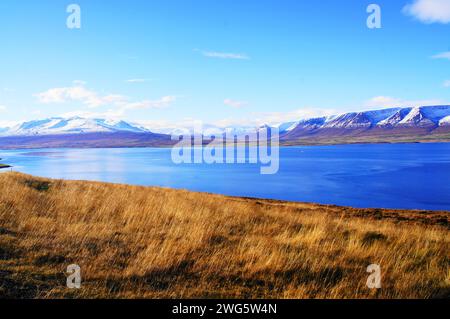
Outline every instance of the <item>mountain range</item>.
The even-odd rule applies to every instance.
[[[411,142],[434,141],[450,141],[450,105],[443,105],[441,106],[430,106],[416,107],[394,108],[372,111],[346,113],[341,115],[301,120],[297,124],[295,128],[282,135],[282,140],[287,144],[297,143],[302,144],[316,143],[323,144],[330,144],[356,142]]]
[[[11,136],[37,136],[60,135],[78,134],[99,133],[115,133],[119,132],[138,133],[149,133],[153,132],[161,134],[174,135],[192,134],[193,129],[190,127],[177,126],[155,129],[138,124],[119,120],[97,119],[74,117],[66,118],[56,117],[46,119],[23,122],[10,127],[0,128],[0,137]],[[244,134],[254,129],[254,127],[248,126],[237,126],[221,127],[209,124],[205,124],[202,128],[205,135],[212,135],[224,133],[228,133],[238,135]],[[277,125],[282,133],[296,126],[297,122],[288,122]]]
[[[66,118],[58,117],[25,122],[17,124],[13,127],[0,129],[0,135],[5,136],[25,136],[48,135],[75,134],[89,133],[122,132],[129,132],[140,133],[147,132],[148,130],[137,125],[133,125],[127,122],[123,121],[100,119],[93,119],[77,117]]]
[[[333,116],[304,119],[271,125],[279,128],[281,144],[287,145],[387,142],[407,142],[450,141],[450,104],[449,105],[432,106],[393,108],[372,111],[352,112]],[[182,134],[190,129],[181,126],[157,130],[138,124],[120,120],[94,119],[75,117],[67,118],[55,117],[46,119],[25,122],[9,127],[0,128],[0,148],[61,147],[126,147],[163,146],[172,145],[170,134]],[[209,125],[204,127],[204,135],[216,135],[221,133],[244,134],[254,128],[237,126],[223,127]]]

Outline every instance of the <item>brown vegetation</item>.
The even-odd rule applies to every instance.
[[[429,298],[450,297],[449,212],[366,210],[308,204],[237,198],[175,190],[77,181],[48,180],[15,173],[0,173],[0,296],[10,298],[209,298]],[[66,267],[74,262],[82,268],[82,289],[74,290],[66,288]],[[367,265],[380,264],[382,271],[382,288],[374,291],[366,287]]]

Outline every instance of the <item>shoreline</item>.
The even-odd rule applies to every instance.
[[[0,151],[28,151],[37,150],[64,149],[62,150],[71,149],[87,150],[92,149],[170,149],[175,145],[147,146],[100,146],[96,147],[92,146],[85,146],[87,147],[77,146],[73,147],[69,146],[53,146],[31,147],[21,147],[5,148],[0,145]],[[326,147],[349,146],[376,145],[403,145],[426,144],[450,144],[450,140],[446,141],[438,141],[394,142],[356,142],[342,143],[304,144],[300,144],[286,145],[280,144],[280,148],[310,147]],[[252,145],[249,147],[257,147]],[[241,147],[238,144],[237,147]]]
[[[252,202],[258,205],[264,205],[277,207],[303,207],[307,206],[312,208],[333,211],[341,211],[346,213],[350,217],[361,217],[375,220],[384,219],[389,219],[398,222],[407,222],[414,221],[429,225],[440,225],[450,229],[450,210],[412,209],[392,208],[370,207],[359,207],[331,204],[323,204],[315,202],[294,201],[266,198],[257,197],[228,195],[217,193],[198,191],[194,191],[184,188],[166,187],[147,185],[131,184],[89,180],[75,179],[65,179],[51,178],[32,175],[19,172],[6,172],[6,174],[13,174],[39,180],[54,182],[92,184],[116,187],[137,188],[147,190],[154,190],[185,193],[209,197],[216,197],[232,201]]]
[[[384,144],[388,145],[407,144],[450,144],[450,138],[440,139],[417,139],[410,140],[406,139],[382,140],[359,140],[349,141],[345,138],[343,139],[338,139],[333,142],[326,141],[296,142],[280,140],[279,147],[303,147],[326,146],[360,145],[380,145]],[[112,145],[106,144],[97,146],[93,145],[86,145],[64,146],[64,144],[48,145],[44,145],[32,146],[21,145],[17,147],[15,146],[4,146],[1,142],[2,137],[0,137],[0,150],[10,151],[15,150],[25,150],[48,149],[105,149],[142,148],[169,149],[174,147],[176,143],[162,144],[138,145]],[[208,143],[203,143],[202,147],[208,145]],[[253,144],[249,147],[256,147]],[[237,147],[242,146],[238,144]]]
[[[7,164],[4,164],[0,163],[0,169],[12,168],[10,167],[13,167]],[[0,158],[1,161],[3,159],[1,158]]]

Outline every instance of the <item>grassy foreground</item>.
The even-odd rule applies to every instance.
[[[367,210],[307,204],[236,198],[166,189],[76,181],[48,180],[16,173],[0,173],[0,296],[5,298],[193,298],[263,298],[446,298],[450,297],[449,212]],[[77,291],[66,288],[66,267],[74,262],[82,268],[82,287]],[[382,289],[374,290],[366,288],[367,266],[373,263],[380,264],[382,272]]]

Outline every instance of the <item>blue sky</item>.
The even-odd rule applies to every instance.
[[[255,121],[283,121],[331,113],[387,107],[394,105],[437,104],[450,102],[450,0],[324,0],[320,1],[290,0],[139,0],[117,1],[91,0],[1,0],[0,8],[0,126],[17,121],[64,115],[76,115],[119,118],[162,126],[194,119],[223,124],[249,124]],[[368,14],[365,9],[373,2],[381,7],[382,29],[369,29],[366,24]],[[70,29],[66,27],[67,5],[77,3],[81,9],[81,29]]]

